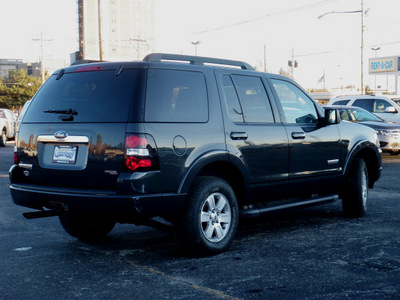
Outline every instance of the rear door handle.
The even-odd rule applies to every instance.
[[[248,136],[246,132],[231,132],[230,135],[231,139],[234,140],[245,140],[249,137]]]
[[[291,136],[292,136],[293,139],[305,139],[305,133],[303,132],[292,132]]]

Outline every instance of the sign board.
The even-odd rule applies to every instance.
[[[370,74],[383,73],[393,73],[399,71],[399,64],[400,62],[399,57],[379,57],[377,58],[370,58],[369,61],[369,72]]]

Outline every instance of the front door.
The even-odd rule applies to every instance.
[[[306,193],[317,190],[323,192],[328,188],[334,186],[342,168],[341,156],[340,137],[337,125],[323,125],[321,121],[321,113],[319,113],[314,102],[298,87],[294,83],[281,79],[271,79],[271,83],[281,106],[285,120],[285,125],[288,135],[290,148],[289,153],[289,185],[291,190],[297,195],[301,191]]]

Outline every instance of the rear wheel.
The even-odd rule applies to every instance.
[[[6,146],[7,136],[6,138],[6,133],[3,129],[3,131],[1,131],[0,140],[0,147],[2,147]]]
[[[368,170],[365,162],[362,158],[357,158],[354,162],[351,169],[350,174],[349,182],[347,188],[342,197],[343,211],[346,216],[355,218],[364,216],[366,212],[367,207],[368,193]]]
[[[112,230],[115,225],[115,221],[105,219],[98,216],[89,216],[80,214],[64,213],[59,216],[60,221],[65,231],[74,237],[84,240],[92,241],[102,239]]]
[[[195,183],[194,190],[190,193],[185,213],[178,224],[178,231],[180,234],[183,242],[189,246],[191,250],[203,255],[214,254],[222,252],[228,249],[233,240],[237,230],[238,222],[238,207],[236,197],[234,192],[230,185],[223,179],[215,177],[201,177]]]

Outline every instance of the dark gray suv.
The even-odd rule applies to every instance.
[[[381,153],[376,134],[372,129],[356,124],[341,122],[335,109],[324,110],[293,81],[282,76],[258,72],[246,63],[220,59],[164,54],[151,54],[142,61],[130,62],[104,62],[72,66],[55,72],[36,94],[21,123],[16,145],[15,164],[10,170],[12,198],[16,204],[39,210],[26,213],[27,219],[58,215],[64,229],[73,236],[86,240],[101,238],[111,231],[116,222],[159,226],[157,219],[162,218],[174,226],[185,244],[204,255],[225,251],[230,245],[235,235],[240,218],[255,217],[272,211],[325,203],[342,198],[344,213],[351,217],[363,217],[367,206],[368,188],[372,188],[381,171]]]

